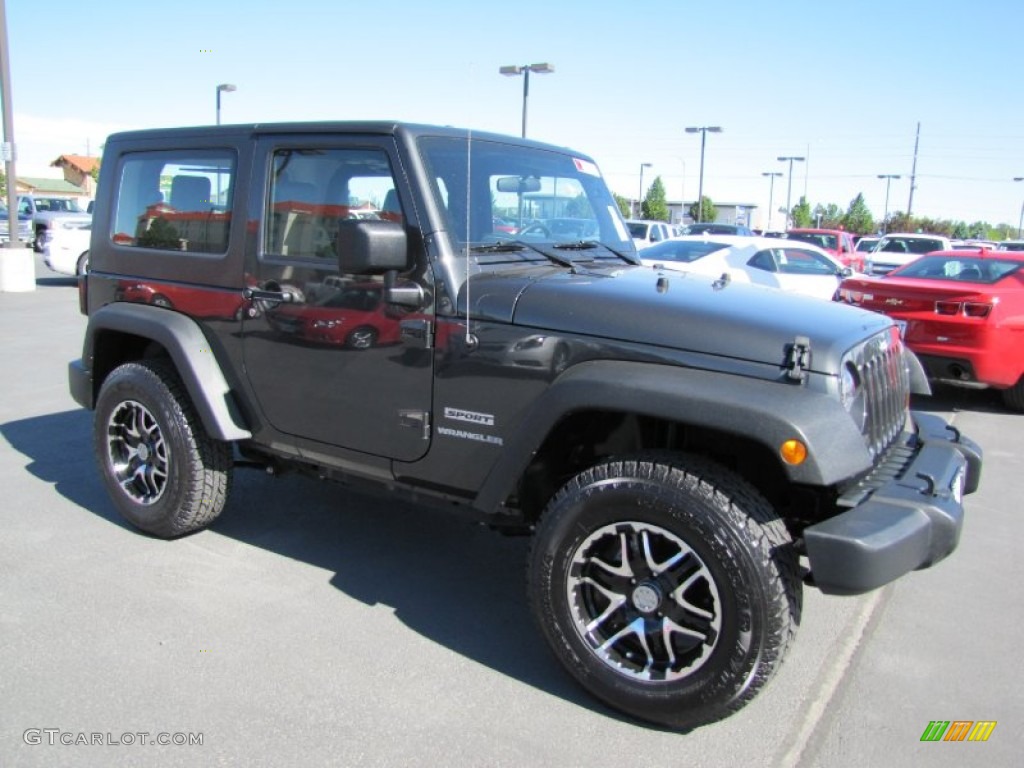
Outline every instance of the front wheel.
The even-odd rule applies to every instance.
[[[232,454],[230,444],[209,438],[172,365],[162,360],[143,360],[121,365],[109,374],[103,383],[97,401],[94,425],[94,448],[107,492],[122,516],[141,530],[165,538],[183,535],[210,524],[223,510],[231,483]]]
[[[675,728],[689,728],[725,717],[751,700],[779,666],[800,620],[801,596],[797,556],[786,527],[759,493],[736,475],[700,457],[658,455],[600,464],[576,476],[550,502],[537,529],[528,572],[531,607],[549,644],[565,667],[586,689],[612,707],[644,720]]]

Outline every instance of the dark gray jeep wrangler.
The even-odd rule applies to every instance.
[[[594,161],[579,153],[530,141],[429,126],[368,122],[232,126],[114,134],[106,144],[81,308],[90,316],[81,360],[70,365],[70,388],[78,403],[95,411],[95,452],[112,501],[129,522],[156,536],[177,537],[212,523],[225,505],[234,466],[254,464],[374,487],[441,507],[462,506],[495,528],[534,535],[527,571],[532,610],[554,653],[584,687],[611,706],[643,719],[682,729],[725,716],[752,698],[779,666],[799,620],[803,583],[836,594],[861,593],[939,561],[955,548],[962,525],[962,496],[977,489],[982,451],[936,416],[908,412],[909,395],[928,386],[890,319],[877,314],[733,282],[659,271],[638,265],[629,233]]]

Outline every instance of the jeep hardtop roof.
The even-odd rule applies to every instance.
[[[422,136],[446,136],[462,139],[470,135],[475,139],[505,142],[563,152],[570,152],[581,159],[592,160],[588,155],[568,148],[517,136],[472,130],[457,127],[384,120],[362,121],[314,121],[192,126],[154,129],[142,129],[115,133],[108,138],[109,142],[159,139],[164,140],[171,136],[192,139],[220,136],[291,134],[360,134],[393,135],[403,140],[414,140]]]

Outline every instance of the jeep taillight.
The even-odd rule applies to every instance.
[[[78,286],[79,304],[80,312],[84,315],[88,315],[88,300],[87,296],[88,292],[87,281],[87,275],[82,274],[78,278]]]

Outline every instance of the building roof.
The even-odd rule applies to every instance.
[[[63,179],[17,176],[17,186],[33,193],[40,194],[49,194],[71,196],[86,196],[85,190],[78,186]]]
[[[100,160],[96,157],[67,154],[59,157],[51,163],[51,167],[59,167],[70,166],[85,174],[91,173],[95,167],[99,165]]]

